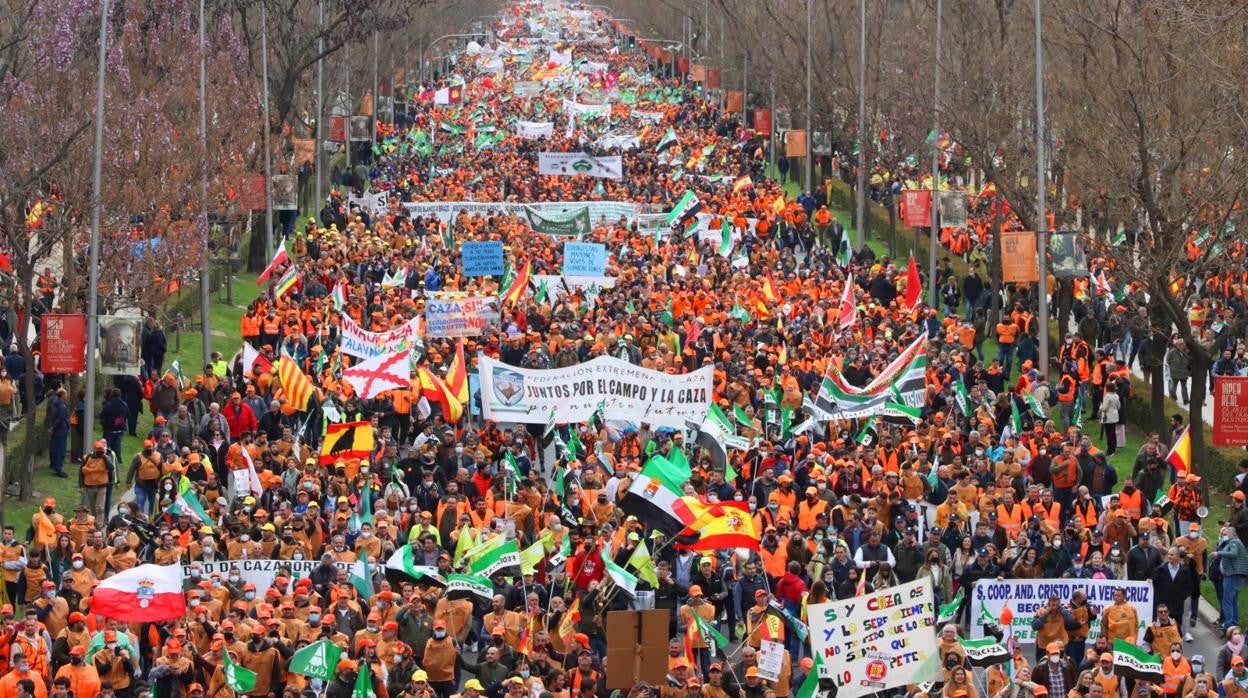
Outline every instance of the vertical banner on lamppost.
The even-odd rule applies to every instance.
[[[84,314],[44,314],[42,317],[40,369],[45,373],[58,374],[75,374],[85,371],[85,353],[86,319]]]
[[[1036,235],[1034,231],[1016,231],[1014,232],[1003,232],[1000,236],[1002,272],[1002,280],[1006,283],[1035,283],[1039,277],[1037,259]]]
[[[1215,380],[1214,393],[1214,413],[1212,443],[1216,446],[1248,446],[1248,376],[1217,376]]]
[[[924,189],[902,191],[903,223],[906,227],[931,227],[931,191]]]

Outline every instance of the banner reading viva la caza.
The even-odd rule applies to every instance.
[[[711,400],[713,375],[710,366],[682,375],[673,375],[646,369],[612,357],[600,357],[572,367],[545,370],[514,367],[481,355],[479,359],[481,401],[485,419],[531,424],[547,424],[553,421],[560,424],[585,422],[600,408],[605,418],[683,429],[687,420],[702,423]]]
[[[837,698],[854,698],[894,687],[939,680],[940,661],[936,638],[934,598],[929,580],[914,582],[846,600],[808,606],[812,652],[821,653],[822,661],[818,663],[821,677],[833,679],[837,686]]]

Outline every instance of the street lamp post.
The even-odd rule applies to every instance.
[[[200,283],[201,321],[201,345],[204,363],[208,364],[211,354],[210,308],[210,230],[208,214],[207,171],[206,103],[206,31],[205,4],[204,0],[199,0],[199,22],[198,33],[200,57],[199,74],[199,127],[205,167],[200,174],[200,195],[202,238],[203,249],[200,270]]]
[[[318,35],[317,48],[318,54],[317,67],[316,109],[315,183],[314,189],[315,195],[313,210],[315,215],[322,203],[322,153],[324,149],[323,142],[323,66],[324,40],[323,36],[324,26],[324,0],[318,0]]]
[[[864,243],[867,225],[865,216],[866,208],[866,166],[866,140],[865,83],[866,59],[866,0],[859,0],[860,38],[859,73],[858,118],[859,149],[856,204],[857,246],[860,250]]]
[[[261,0],[261,37],[262,71],[263,121],[263,136],[265,179],[265,251],[264,258],[269,259],[273,253],[273,217],[271,195],[272,162],[270,140],[270,105],[268,71],[267,32],[267,0]]]
[[[1038,266],[1038,309],[1040,333],[1039,342],[1039,360],[1043,375],[1048,375],[1049,336],[1048,332],[1049,306],[1047,295],[1047,233],[1046,206],[1047,184],[1045,161],[1046,144],[1045,136],[1044,77],[1042,38],[1042,8],[1040,0],[1034,0],[1036,109],[1036,167]]]
[[[937,241],[939,234],[938,208],[937,204],[939,171],[939,151],[933,147],[931,166],[932,187],[930,204],[931,214],[931,226],[929,244],[928,266],[929,308],[939,308],[937,281]],[[939,116],[942,26],[943,0],[936,0],[936,23],[934,77],[933,134],[939,133]]]
[[[94,119],[95,117],[91,224],[89,244],[87,330],[86,378],[83,420],[82,424],[84,449],[89,448],[94,440],[96,373],[96,354],[98,350],[98,301],[100,242],[102,170],[102,157],[105,113],[104,106],[104,94],[110,0],[101,0],[101,13],[98,58],[97,92]]]
[[[812,133],[812,52],[812,22],[813,4],[812,0],[806,0],[805,4],[806,16],[806,44],[805,67],[806,93],[805,126],[806,147],[805,158],[805,187],[807,191],[813,191],[813,161],[811,149]]]

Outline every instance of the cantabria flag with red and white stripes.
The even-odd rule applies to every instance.
[[[90,604],[92,613],[129,622],[155,622],[183,617],[186,613],[186,603],[183,591],[183,573],[181,565],[164,565],[144,564],[104,579],[93,592]]]

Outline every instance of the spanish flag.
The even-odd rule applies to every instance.
[[[765,299],[769,302],[774,302],[777,300],[770,274],[768,272],[763,279],[762,292]]]
[[[1191,448],[1190,425],[1184,429],[1184,430],[1171,449],[1167,457],[1167,462],[1171,465],[1178,471],[1182,471],[1191,472]]]
[[[732,189],[733,194],[739,194],[744,191],[753,187],[752,179],[748,173],[738,178],[734,183]]]
[[[712,551],[721,549],[740,548],[758,549],[761,537],[748,510],[742,502],[722,502],[711,507],[696,523],[701,525],[695,527],[688,527],[678,535],[676,542],[678,548],[685,548],[697,551]]]
[[[511,282],[503,292],[502,296],[504,305],[514,306],[522,299],[528,288],[531,274],[531,268],[530,261],[526,259],[523,265],[513,278]]]
[[[464,347],[464,340],[461,336],[457,342],[456,353],[447,371],[446,383],[451,395],[462,405],[468,403],[469,394]]]
[[[455,396],[445,381],[424,367],[419,367],[418,372],[420,380],[422,395],[427,401],[441,405],[444,419],[449,423],[458,422],[462,416],[463,410],[463,404]]]
[[[278,368],[279,379],[285,396],[295,409],[306,412],[308,403],[315,389],[310,379],[304,374],[293,360],[286,356],[282,356],[279,361]]]

